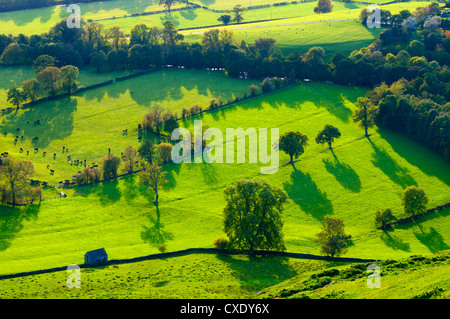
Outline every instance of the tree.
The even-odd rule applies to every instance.
[[[178,122],[172,114],[165,122],[164,125],[164,130],[169,133],[170,133],[174,132],[172,131],[178,128],[179,126]]]
[[[155,192],[156,198],[154,202],[155,206],[159,204],[159,195],[158,191],[159,187],[169,182],[165,177],[168,172],[161,171],[161,167],[157,165],[150,165],[146,166],[144,170],[140,172],[140,184],[150,187],[151,191]]]
[[[20,90],[16,88],[10,88],[7,92],[7,101],[16,106],[17,109],[19,109],[20,105],[26,100],[26,96],[25,93]]]
[[[287,153],[290,157],[290,163],[293,163],[293,159],[298,157],[304,153],[304,149],[308,141],[308,137],[300,132],[289,131],[285,133],[280,137],[279,145],[279,149]]]
[[[78,82],[77,82],[79,74],[79,70],[76,66],[68,65],[61,68],[60,79],[62,86],[67,92],[70,96],[71,95],[73,91],[77,90],[78,86]]]
[[[390,209],[387,209],[383,211],[378,211],[376,212],[375,221],[376,226],[384,228],[389,223],[396,220],[396,217],[395,217]]]
[[[45,90],[50,90],[51,96],[55,96],[60,87],[60,74],[61,72],[59,68],[55,67],[46,67],[45,69],[38,74],[37,74],[36,78],[43,86]]]
[[[237,23],[237,24],[241,23],[244,19],[242,15],[243,12],[247,11],[247,8],[243,8],[240,4],[238,5],[237,5],[231,10],[229,12],[234,14],[232,21]]]
[[[121,31],[119,26],[113,26],[108,30],[106,34],[107,38],[111,40],[111,47],[116,50],[119,50],[120,45],[123,43],[125,43],[126,37],[123,31]]]
[[[159,5],[164,5],[167,9],[170,15],[170,10],[172,5],[178,2],[177,0],[160,0],[159,3]]]
[[[136,150],[133,147],[129,146],[124,150],[123,155],[125,166],[125,168],[128,173],[132,173],[135,166],[138,158],[138,154]]]
[[[223,211],[223,229],[228,238],[232,248],[254,251],[258,249],[274,250],[281,251],[285,250],[282,228],[283,224],[281,216],[284,209],[283,205],[287,200],[287,195],[284,190],[270,185],[265,181],[258,178],[252,179],[241,179],[227,186],[224,191],[226,201],[226,205]]]
[[[102,51],[96,51],[91,54],[91,65],[96,68],[98,74],[99,73],[100,73],[105,65],[107,65],[107,59],[106,54]]]
[[[8,45],[5,49],[1,55],[1,62],[4,64],[14,65],[15,64],[22,64],[25,62],[24,53],[22,46],[14,42]]]
[[[331,2],[331,0],[319,0],[317,5],[318,6],[314,8],[314,12],[317,13],[327,13],[332,12],[333,6]]]
[[[161,143],[157,146],[157,150],[161,159],[163,164],[170,162],[172,149],[173,148],[172,144],[168,143]]]
[[[26,98],[32,100],[30,101],[35,101],[40,95],[42,91],[42,86],[40,82],[35,78],[32,78],[32,79],[22,82],[22,90],[26,97]]]
[[[109,179],[117,176],[118,169],[120,165],[120,158],[117,157],[112,155],[104,155],[102,159],[101,164],[103,171],[103,175],[104,179]]]
[[[341,134],[339,130],[335,127],[331,125],[325,125],[324,129],[321,131],[319,133],[315,140],[317,144],[321,144],[328,143],[330,151],[332,148],[332,144],[335,138],[340,138]]]
[[[5,184],[5,189],[11,194],[12,205],[16,205],[16,200],[17,196],[23,194],[30,185],[28,184],[29,176],[34,173],[34,167],[32,161],[24,161],[18,160],[10,157],[2,158],[2,165],[0,165],[0,178]]]
[[[365,137],[369,137],[368,128],[374,127],[376,117],[378,113],[378,107],[372,104],[372,102],[367,98],[363,97],[359,97],[356,104],[356,108],[353,115],[353,120],[356,122],[360,122],[360,126],[364,127],[365,131]]]
[[[52,56],[46,55],[40,55],[33,63],[33,69],[36,74],[37,74],[44,70],[45,68],[50,67],[54,67],[55,65],[55,60]]]
[[[407,215],[411,215],[414,218],[416,214],[420,214],[426,212],[426,206],[428,202],[428,198],[423,189],[415,186],[410,186],[403,191],[402,196],[402,206],[404,206],[404,211]]]
[[[345,253],[347,250],[346,236],[344,230],[344,224],[342,220],[329,217],[325,217],[321,222],[322,226],[322,231],[316,235],[317,239],[315,241],[321,245],[321,252],[326,255],[333,257],[338,256]]]
[[[151,140],[147,139],[141,144],[141,145],[138,150],[138,153],[142,159],[143,158],[150,166],[153,162],[155,158],[155,147]]]
[[[231,15],[225,14],[223,15],[221,15],[218,19],[218,21],[222,22],[224,25],[228,25],[231,20]]]

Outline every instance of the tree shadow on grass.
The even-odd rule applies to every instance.
[[[281,282],[296,276],[297,274],[287,263],[289,259],[284,257],[257,256],[239,257],[228,255],[222,255],[218,254],[216,258],[227,264],[230,268],[235,278],[239,280],[242,289],[252,292],[256,292],[264,288]]]
[[[125,177],[122,178],[124,186],[124,197],[127,202],[128,203],[132,202],[139,194],[138,187],[137,182],[138,184],[138,177],[136,173],[125,176]]]
[[[15,136],[24,136],[24,139],[33,139],[38,136],[38,140],[33,141],[33,146],[37,148],[42,148],[47,147],[54,139],[62,140],[72,135],[73,127],[73,114],[76,112],[78,100],[68,97],[31,107],[19,113],[13,114],[5,118],[2,127],[2,133],[6,132]],[[33,123],[39,120],[41,124],[37,125]]]
[[[167,172],[166,176],[165,176],[168,181],[168,183],[164,184],[161,188],[166,190],[175,188],[177,184],[177,180],[175,176],[175,175],[178,176],[180,172],[180,170],[181,164],[171,163],[167,164],[165,164],[162,168],[162,170]]]
[[[400,238],[394,234],[390,234],[394,232],[392,230],[390,231],[383,231],[383,233],[380,237],[383,241],[387,247],[389,247],[395,250],[400,250],[408,252],[410,251],[410,244],[405,242]]]
[[[327,198],[327,194],[320,191],[312,179],[310,175],[297,170],[294,163],[291,164],[295,170],[291,173],[291,182],[285,182],[283,186],[289,197],[295,203],[306,213],[309,214],[318,220],[322,220],[327,215],[333,213],[333,207],[331,201]]]
[[[428,175],[435,176],[447,185],[450,186],[450,168],[443,158],[429,150],[425,146],[415,143],[409,138],[398,133],[383,129],[379,129],[379,135],[390,144],[394,151],[411,164],[419,168],[423,172]]]
[[[33,204],[23,207],[0,206],[0,252],[9,248],[12,242],[18,233],[22,230],[24,221],[36,220],[40,209],[40,204]]]
[[[141,237],[145,242],[150,244],[156,248],[170,240],[173,240],[174,237],[173,234],[165,230],[164,229],[164,224],[162,224],[160,220],[161,214],[158,206],[156,206],[156,219],[150,215],[149,218],[149,222],[150,226],[143,226],[143,229],[141,233]]]
[[[107,206],[111,205],[120,200],[122,194],[118,186],[119,182],[117,178],[107,181],[98,184],[99,188],[97,194],[99,198],[100,204],[103,206]]]
[[[361,182],[358,174],[348,165],[340,162],[332,150],[331,151],[334,157],[334,161],[328,160],[323,159],[324,164],[326,169],[330,174],[334,175],[337,181],[345,188],[353,192],[360,192],[361,188]]]
[[[408,174],[408,170],[402,167],[383,149],[378,148],[371,140],[369,137],[368,139],[374,150],[372,162],[374,166],[378,167],[379,169],[395,183],[399,185],[404,189],[408,187],[413,185],[417,186],[417,182]]]
[[[192,9],[188,10],[183,10],[179,11],[180,15],[185,19],[188,20],[195,20],[197,17],[198,16],[195,9]]]
[[[431,227],[427,228],[419,224],[418,223],[416,230],[412,231],[417,239],[430,250],[431,253],[434,253],[445,250],[450,249],[450,246],[445,243],[443,237],[435,228]]]

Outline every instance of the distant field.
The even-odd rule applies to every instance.
[[[31,66],[0,66],[0,108],[12,107],[7,101],[7,90],[13,87],[20,87],[23,81],[33,78],[36,76]],[[86,67],[85,69],[81,70],[78,78],[79,86],[87,86],[110,80],[131,73],[129,72],[118,72],[98,73]]]
[[[157,5],[158,1],[151,1],[144,4],[137,0],[118,0],[80,4],[82,18],[86,20],[92,19],[104,25],[106,29],[116,25],[120,26],[128,34],[132,27],[140,22],[153,26],[161,26],[165,20],[172,20],[178,28],[198,27],[218,24],[217,18],[222,14],[202,9],[194,9],[172,12],[170,15],[166,13],[151,15],[124,18],[124,15],[161,10],[163,8]],[[4,33],[16,35],[22,33],[27,35],[44,33],[62,19],[70,15],[63,6],[43,8],[0,13],[0,33]],[[310,16],[309,20],[320,20],[328,17],[338,19],[344,17],[349,18],[348,11],[350,11],[352,18],[358,18],[360,9],[366,5],[359,3],[351,3],[335,2],[333,12],[329,14],[317,15],[312,10],[317,5],[313,2],[293,4],[285,6],[264,8],[249,11],[244,14],[245,22],[271,19]],[[419,6],[424,6],[425,2],[413,2],[388,5],[383,7],[395,13],[396,8],[407,8],[412,10]],[[177,9],[182,4],[173,6]]]
[[[66,271],[23,278],[19,278],[0,281],[0,298],[78,298],[82,299],[99,298],[140,298],[163,299],[174,298],[178,299],[191,298],[219,298],[226,299],[257,298],[259,291],[269,286],[277,284],[291,278],[306,278],[312,272],[317,272],[332,266],[337,266],[343,264],[283,258],[251,258],[244,256],[192,255],[180,257],[164,259],[106,267],[102,269],[82,269],[81,274],[81,289],[68,289],[66,285],[67,277]],[[44,289],[47,294],[42,295]]]
[[[269,37],[276,40],[276,46],[280,48],[286,55],[295,52],[304,53],[314,46],[319,46],[325,49],[327,59],[337,52],[341,52],[346,55],[350,54],[353,51],[369,45],[374,41],[382,30],[378,29],[375,30],[366,28],[356,21],[309,23],[298,22],[294,24],[285,24],[280,21],[280,25],[255,26],[251,25],[241,28],[227,28],[232,31],[237,40],[243,40],[250,43],[259,38]],[[186,41],[193,43],[200,42],[206,28],[199,31],[186,31],[185,34]],[[225,29],[220,26],[220,30]]]
[[[98,185],[79,187],[66,198],[43,202],[40,206],[29,210],[2,208],[0,226],[3,235],[0,239],[0,274],[83,262],[85,251],[104,247],[112,259],[127,258],[155,253],[159,244],[166,244],[169,251],[194,247],[211,247],[215,238],[223,236],[221,218],[224,205],[223,188],[240,177],[260,177],[285,190],[289,197],[283,217],[287,251],[318,254],[320,247],[313,241],[324,216],[342,218],[352,239],[347,256],[366,258],[396,259],[414,254],[424,254],[449,249],[450,239],[449,210],[428,217],[419,224],[409,224],[388,232],[377,231],[374,226],[375,210],[391,208],[398,217],[402,214],[400,199],[402,190],[411,185],[423,186],[430,199],[429,207],[449,201],[450,169],[445,161],[422,146],[403,136],[382,130],[372,130],[370,141],[363,137],[363,131],[350,118],[357,97],[364,95],[367,89],[318,83],[308,83],[199,116],[205,125],[221,129],[244,127],[269,128],[278,127],[281,133],[291,129],[300,131],[310,136],[310,145],[295,165],[284,165],[289,157],[280,152],[280,168],[276,174],[260,176],[260,164],[172,164],[164,166],[170,182],[161,189],[159,209],[153,206],[154,195],[148,195],[138,183],[138,176],[133,176]],[[10,119],[16,121],[6,126],[11,128],[27,118],[46,115],[42,128],[35,128],[26,135],[28,139],[42,129],[49,133],[42,137],[40,148],[58,152],[58,158],[54,161],[39,154],[29,156],[37,167],[39,178],[54,179],[63,178],[78,168],[68,165],[61,152],[61,145],[67,145],[76,159],[86,157],[96,163],[110,145],[115,155],[129,145],[137,147],[136,132],[122,137],[122,128],[133,128],[153,102],[167,101],[161,105],[191,105],[184,102],[210,96],[206,88],[191,86],[182,89],[175,75],[169,79],[173,89],[166,90],[169,84],[159,75],[145,83],[158,83],[165,91],[151,98],[153,92],[130,81],[123,92],[118,87],[102,90],[37,108]],[[325,124],[333,124],[341,130],[342,136],[334,145],[334,155],[325,147],[314,144],[314,137]],[[202,75],[211,92],[225,92],[223,76]],[[0,138],[1,148],[20,158],[27,158],[16,150],[9,138]],[[47,162],[56,168],[55,176],[45,175]],[[236,83],[234,91],[248,87],[249,82]],[[184,121],[183,125],[192,128],[193,119]],[[176,70],[184,80],[186,70]],[[129,88],[135,89],[135,96],[130,95]]]
[[[32,159],[36,167],[38,179],[57,183],[70,177],[82,168],[70,165],[62,153],[62,146],[69,148],[74,159],[87,160],[88,164],[99,161],[107,152],[110,147],[113,154],[120,154],[129,145],[138,146],[137,126],[152,105],[158,104],[167,110],[181,114],[181,109],[190,107],[196,104],[206,108],[212,98],[223,97],[224,102],[238,94],[242,96],[250,84],[258,82],[228,78],[221,72],[171,69],[157,72],[74,95],[70,98],[39,104],[38,106],[0,117],[0,131],[9,133],[6,138],[2,136],[0,140],[0,149],[9,151],[15,158]],[[15,146],[13,142],[19,127],[25,138]],[[86,83],[92,81],[95,74],[89,74],[79,81]],[[38,119],[43,123],[39,126],[27,126],[26,120],[32,123]],[[51,175],[46,167],[50,164],[56,175]],[[122,136],[123,129],[128,129],[128,136]],[[31,138],[39,137],[38,143],[32,143]],[[36,147],[41,150],[36,154],[32,151]],[[49,154],[45,157],[41,154],[45,150]],[[57,153],[57,159],[53,159],[52,153]],[[30,155],[26,156],[26,150],[30,150]],[[107,78],[113,74],[106,74]],[[20,148],[25,150],[22,154]]]
[[[435,255],[401,260],[392,264],[378,263],[381,267],[380,289],[368,289],[367,278],[370,274],[365,271],[366,264],[352,264],[273,257],[260,257],[208,255],[193,255],[96,268],[82,269],[80,289],[68,289],[66,284],[68,275],[66,271],[5,280],[1,281],[0,290],[0,298],[89,299],[125,298],[140,299],[184,299],[188,297],[194,299],[235,299],[298,298],[305,296],[315,299],[323,298],[330,299],[350,298],[361,299],[409,299],[439,288],[443,290],[432,298],[448,299],[450,295],[450,283],[448,279],[449,251]],[[318,282],[332,272],[332,283],[312,290],[305,289],[314,276],[320,276],[313,282]],[[339,274],[352,273],[357,270],[356,278],[341,278]],[[295,293],[301,289],[306,291]]]

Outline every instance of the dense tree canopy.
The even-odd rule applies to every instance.
[[[281,217],[283,210],[283,206],[287,199],[287,194],[281,189],[270,185],[262,179],[255,178],[253,179],[241,179],[232,184],[228,185],[225,189],[225,198],[227,203],[223,211],[223,219],[224,231],[228,237],[232,248],[253,251],[259,249],[280,251],[285,250],[282,228],[283,224]]]

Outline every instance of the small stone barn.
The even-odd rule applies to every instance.
[[[102,249],[99,249],[87,252],[84,256],[85,258],[85,264],[88,265],[93,266],[106,265],[108,262],[108,256],[104,248],[100,248]]]

